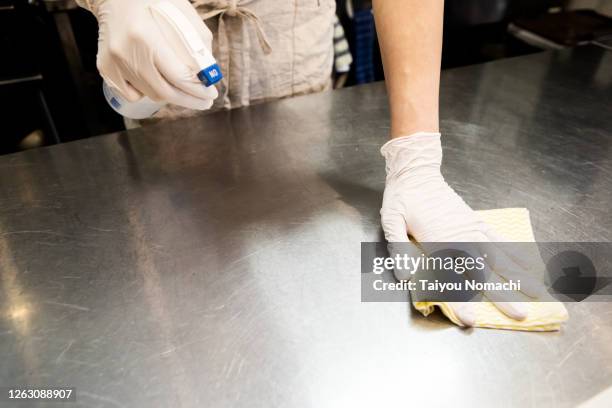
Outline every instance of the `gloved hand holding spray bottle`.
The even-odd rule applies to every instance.
[[[137,0],[138,8],[130,8],[130,2],[123,2],[121,11],[116,1],[107,0],[98,2],[95,13],[100,23],[100,51],[98,57],[98,66],[104,79],[103,90],[106,100],[113,109],[125,117],[136,119],[148,118],[168,103],[201,110],[209,108],[218,94],[213,85],[221,80],[223,76],[210,50],[212,36],[191,5],[183,0],[154,1],[150,0]],[[113,27],[122,32],[113,37]]]

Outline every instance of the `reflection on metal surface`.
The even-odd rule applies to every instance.
[[[19,305],[21,306],[13,306],[13,307],[9,309],[8,316],[12,319],[17,322],[27,322],[28,317],[31,313],[31,311],[30,307],[23,305]]]
[[[25,381],[30,384],[39,379],[42,373],[40,369],[35,344],[36,340],[32,333],[34,313],[31,303],[20,281],[20,271],[15,262],[10,246],[9,234],[0,222],[0,295],[0,333],[5,335],[0,338],[0,342],[4,336],[14,336],[15,340],[20,346],[16,353],[9,357],[13,359],[18,358],[21,362],[26,374]],[[8,379],[2,379],[2,383],[6,384]],[[3,359],[9,358],[3,354]]]
[[[435,400],[440,405],[457,404],[457,394],[467,406],[495,406],[502,399],[507,405],[574,406],[612,384],[611,305],[592,303],[570,305],[571,323],[561,332],[540,335],[494,331],[461,331],[437,315],[423,320],[404,303],[360,303],[360,242],[381,240],[379,212],[384,184],[384,165],[378,151],[387,136],[389,123],[384,84],[375,84],[203,116],[28,152],[0,157],[1,211],[1,254],[0,383],[75,386],[82,406],[168,407],[229,406],[336,406],[409,405]],[[601,114],[610,106],[611,90],[592,79],[602,68],[602,50],[594,48],[560,54],[540,54],[443,72],[442,121],[445,177],[474,208],[529,207],[539,241],[612,241],[611,116]],[[21,320],[8,316],[16,311]]]
[[[29,332],[31,308],[18,279],[19,271],[13,260],[8,242],[0,227],[0,277],[2,284],[4,305],[2,306],[5,310],[3,314],[9,318],[13,323],[13,327],[21,336],[27,336]]]

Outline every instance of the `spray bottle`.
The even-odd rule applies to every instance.
[[[168,35],[178,35],[185,46],[185,50],[175,50],[185,58],[190,58],[195,61],[199,69],[196,77],[207,87],[212,86],[223,78],[222,73],[211,52],[209,51],[191,23],[171,2],[159,2],[149,7],[161,30]],[[121,97],[116,91],[104,82],[103,87],[103,94],[110,106],[117,112],[125,117],[135,119],[144,119],[150,117],[162,108],[167,103],[154,101],[145,96],[138,101],[130,102]]]

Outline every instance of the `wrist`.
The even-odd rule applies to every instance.
[[[427,97],[415,98],[416,95],[426,94],[426,89],[420,90],[418,88],[414,90],[415,95],[404,95],[403,93],[396,95],[392,93],[392,98],[393,102],[390,107],[391,133],[391,138],[395,138],[420,132],[439,132],[439,125],[438,104],[437,99],[432,99]]]
[[[438,118],[411,119],[407,120],[403,116],[401,120],[391,117],[391,128],[390,135],[391,139],[398,138],[419,133],[439,133],[439,129]]]
[[[412,124],[414,125],[391,127],[390,138],[395,139],[399,138],[406,137],[406,135],[410,135],[422,133],[439,133],[439,126],[431,124]]]

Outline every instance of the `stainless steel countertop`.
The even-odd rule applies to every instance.
[[[438,315],[423,319],[405,303],[360,303],[360,241],[380,240],[379,210],[384,184],[383,161],[378,152],[389,128],[384,86],[380,83],[236,110],[0,157],[0,386],[61,385],[77,387],[78,406],[109,407],[270,407],[411,406],[429,402],[436,406],[573,406],[612,385],[612,306],[607,303],[569,304],[571,321],[558,334],[459,329]],[[528,207],[538,240],[612,240],[612,53],[594,47],[554,53],[544,53],[443,72],[442,117],[446,178],[473,208]]]

